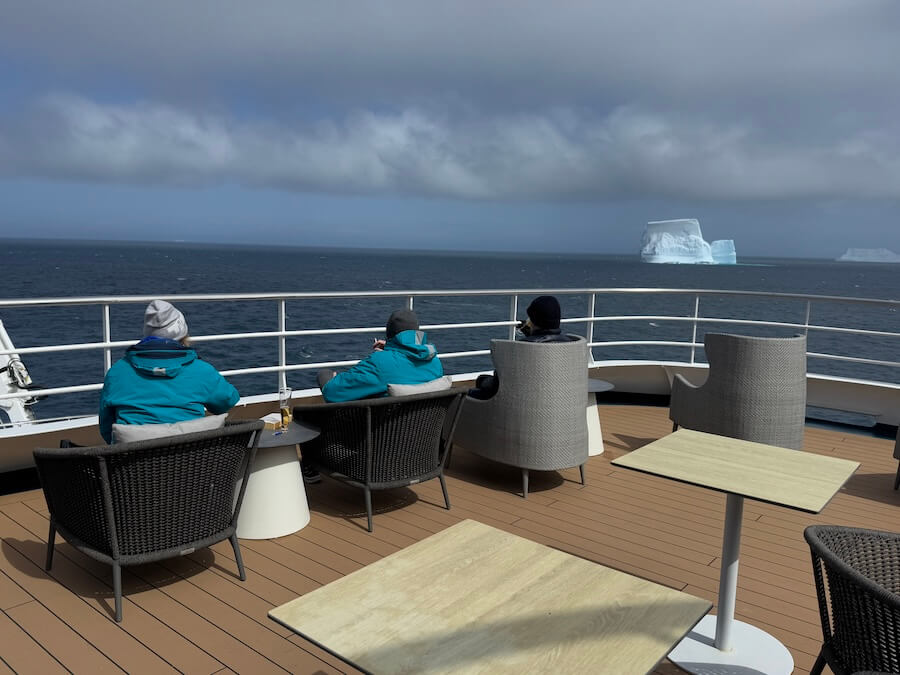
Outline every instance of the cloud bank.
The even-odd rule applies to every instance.
[[[506,200],[603,199],[609,197],[685,197],[711,200],[800,198],[805,197],[900,198],[900,128],[859,131],[843,137],[804,142],[772,141],[751,122],[727,124],[700,117],[622,106],[604,115],[562,107],[530,113],[458,114],[415,106],[395,112],[355,111],[340,118],[292,124],[193,111],[164,103],[105,104],[71,94],[45,97],[33,111],[0,130],[0,173],[6,176],[185,186],[231,183],[291,190]]]

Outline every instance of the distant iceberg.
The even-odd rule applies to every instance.
[[[719,240],[710,244],[703,239],[698,219],[676,219],[678,220],[656,221],[647,223],[641,241],[641,261],[652,263],[709,264],[736,264],[736,255],[733,240]]]
[[[835,260],[839,261],[862,262],[900,263],[900,256],[889,249],[883,248],[877,248],[873,249],[865,248],[848,248],[845,253]]]

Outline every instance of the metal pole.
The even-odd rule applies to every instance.
[[[695,356],[697,336],[697,329],[699,313],[699,305],[700,295],[695,295],[695,304],[692,337],[691,344],[692,342],[690,363],[695,364]]]
[[[109,343],[111,340],[110,317],[110,308],[109,304],[104,304],[102,307],[103,325],[103,336],[104,342]],[[110,369],[111,365],[111,349],[107,347],[104,350],[104,373]]]
[[[279,335],[279,364],[280,368],[278,372],[278,384],[279,390],[287,386],[286,379],[286,337],[283,335]],[[283,334],[286,330],[286,301],[282,298],[279,302],[279,313],[278,318],[279,326],[278,330]]]
[[[586,336],[589,347],[589,360],[590,366],[594,364],[593,350],[590,346],[594,339],[594,324],[596,295],[592,293],[589,297],[588,315],[591,319],[588,323]]]
[[[515,322],[517,321],[517,305],[518,295],[512,295],[510,301],[510,320],[514,322],[513,325],[509,325],[508,336],[508,340],[515,340],[516,328]]]
[[[722,651],[729,651],[731,647],[731,632],[734,616],[739,560],[743,505],[744,497],[729,493],[727,496],[720,575],[716,628],[715,647]]]
[[[407,309],[412,310],[413,310],[414,298],[415,297],[411,295],[407,297]]]
[[[804,335],[808,335],[808,331],[811,309],[811,301],[807,301],[806,306],[805,318],[804,325]]]

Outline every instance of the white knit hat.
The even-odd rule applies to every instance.
[[[180,340],[188,335],[188,329],[186,321],[182,313],[167,301],[159,300],[154,300],[148,306],[145,312],[144,323],[144,336],[152,336]]]

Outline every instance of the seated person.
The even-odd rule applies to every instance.
[[[539,296],[533,300],[526,310],[527,319],[521,323],[518,329],[524,336],[523,341],[544,343],[563,342],[569,342],[578,338],[562,333],[560,328],[561,310],[558,300],[553,296]],[[468,395],[479,400],[487,400],[494,396],[499,388],[499,376],[495,373],[491,375],[482,374],[476,379],[475,388],[469,390]]]
[[[338,374],[331,370],[320,371],[318,380],[325,402],[342,402],[387,395],[388,384],[421,384],[443,376],[443,368],[434,345],[427,342],[425,333],[420,331],[417,315],[412,310],[402,309],[391,313],[386,325],[386,340],[376,340],[371,354],[349,369]]]
[[[224,414],[240,400],[237,390],[210,364],[200,359],[195,351],[189,347],[188,327],[182,313],[166,301],[154,300],[146,308],[144,320],[144,338],[126,351],[125,356],[111,367],[106,374],[100,400],[99,415],[100,433],[107,443],[113,443],[112,424],[133,424],[138,425],[180,422],[204,416],[206,409],[215,414]]]
[[[425,333],[419,330],[419,322],[416,314],[412,310],[402,309],[391,313],[386,325],[386,340],[375,340],[371,354],[349,369],[339,374],[332,370],[321,370],[318,375],[318,381],[325,402],[342,402],[388,395],[388,384],[422,384],[443,376],[443,368],[434,345],[427,342]],[[301,460],[303,478],[306,483],[316,483],[321,480],[319,472]]]

